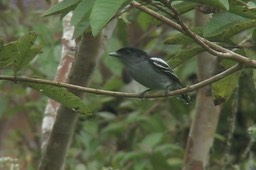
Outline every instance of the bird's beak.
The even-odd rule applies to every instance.
[[[122,56],[116,52],[112,52],[108,54],[111,56],[118,57]]]

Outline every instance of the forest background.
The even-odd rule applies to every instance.
[[[160,0],[129,1],[123,0],[66,0],[62,1],[2,0],[0,4],[0,140],[0,169],[56,169],[121,170],[214,169],[241,169],[249,170],[256,169],[255,149],[256,128],[255,124],[256,96],[256,63],[255,50],[256,2],[245,0],[215,0],[211,1],[195,0],[174,1]],[[154,92],[146,95],[144,100],[140,99],[138,93],[145,89],[128,76],[120,63],[107,54],[125,46],[130,46],[142,49],[167,61],[187,87],[170,93],[168,98],[164,97],[162,92]],[[193,103],[186,105],[172,96],[188,91]]]

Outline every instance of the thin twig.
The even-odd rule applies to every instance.
[[[0,75],[0,80],[5,80],[12,81],[16,83],[25,82],[41,84],[52,85],[54,86],[67,88],[69,89],[91,93],[99,95],[105,95],[117,97],[136,98],[140,98],[140,94],[111,91],[92,88],[75,85],[62,82],[53,81],[35,78],[21,77],[10,76]],[[228,69],[212,77],[200,82],[190,86],[170,92],[167,96],[172,96],[180,94],[194,91],[200,88],[222,79],[227,76],[242,69],[243,68],[240,64],[236,64]],[[158,93],[156,94],[147,94],[143,97],[148,98],[154,98],[167,97],[165,96],[167,95]]]

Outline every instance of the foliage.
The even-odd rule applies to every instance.
[[[194,113],[194,105],[186,106],[174,98],[147,100],[117,98],[87,94],[85,101],[69,99],[66,95],[71,96],[65,89],[38,84],[24,84],[30,86],[46,95],[66,105],[75,104],[69,108],[76,108],[79,103],[83,109],[79,112],[92,111],[93,115],[88,117],[81,115],[73,142],[68,154],[67,163],[67,169],[104,169],[125,170],[131,169],[140,170],[144,169],[151,170],[181,169],[186,141],[191,120]],[[135,9],[127,10],[126,5],[131,1],[101,0],[64,0],[44,12],[43,16],[60,14],[62,19],[70,10],[74,12],[70,23],[75,26],[74,38],[78,38],[85,32],[92,31],[95,37],[113,17],[120,17],[116,30],[100,63],[92,78],[91,87],[122,91],[124,86],[131,91],[140,92],[141,87],[137,85],[130,87],[125,80],[130,79],[122,73],[122,67],[115,60],[106,54],[123,46],[136,46],[158,56],[163,56],[175,70],[184,83],[196,82],[196,65],[195,56],[206,51],[184,34],[173,30],[156,20],[152,17]],[[246,151],[248,148],[255,156],[255,99],[256,69],[231,75],[213,84],[212,92],[215,98],[215,104],[223,104],[223,107],[212,153],[210,156],[209,167],[220,169],[225,164],[226,134],[232,133],[229,128],[231,116],[232,109],[237,107],[236,127],[231,141],[232,145],[228,156],[233,159],[228,160],[229,168],[234,170],[236,165],[242,169],[248,169],[256,165],[250,166],[251,159]],[[57,66],[60,53],[60,48],[58,40],[60,36],[60,29],[56,29],[58,21],[52,17],[42,18],[37,22],[37,17],[30,14],[26,20],[36,21],[28,27],[24,24],[18,27],[8,25],[8,21],[3,20],[6,30],[11,27],[14,31],[7,32],[0,44],[0,66],[7,75],[11,72],[7,66],[11,66],[14,73],[28,76],[35,75],[49,79],[54,77],[53,73]],[[255,1],[221,0],[210,1],[194,0],[185,0],[183,1],[174,1],[174,6],[179,12],[187,25],[192,25],[195,18],[193,14],[196,7],[204,13],[215,12],[205,26],[197,27],[190,26],[190,29],[199,35],[211,41],[216,42],[224,47],[234,50],[238,48],[240,53],[255,60],[254,40],[256,15]],[[3,120],[10,119],[17,114],[23,112],[27,113],[29,121],[37,125],[37,128],[29,127],[38,133],[42,115],[38,115],[43,112],[46,98],[35,99],[31,96],[30,101],[18,97],[30,94],[26,87],[17,87],[1,81],[1,91],[5,97],[0,97],[0,116]],[[19,155],[24,149],[28,154],[22,155],[21,159],[25,163],[28,155],[34,158],[26,161],[34,167],[38,160],[40,148],[38,142],[35,148],[23,141],[14,155]],[[38,136],[32,139],[22,134],[4,139],[8,142],[24,140],[32,143],[38,140]],[[230,68],[235,63],[225,60],[220,60],[218,71]],[[148,7],[170,18],[167,13],[149,4]],[[162,1],[151,1],[158,5]],[[238,100],[237,104],[233,104],[234,100]],[[169,8],[163,8],[169,13]],[[13,13],[7,15],[12,18]],[[37,33],[39,41],[35,39]],[[204,6],[211,8],[198,8]],[[191,98],[195,98],[194,93]]]

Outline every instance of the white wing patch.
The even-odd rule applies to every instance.
[[[152,57],[149,59],[151,64],[152,64],[155,69],[163,73],[164,73],[170,77],[174,78],[175,79],[177,80],[175,81],[179,81],[176,74],[175,73],[167,63],[167,61],[166,63],[163,59],[155,57]]]
[[[160,58],[153,57],[151,58],[150,59],[155,66],[164,71],[168,71],[166,70],[170,71],[171,69],[169,65],[162,59]]]

